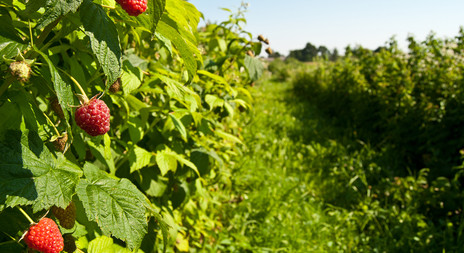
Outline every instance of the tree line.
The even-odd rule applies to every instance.
[[[332,51],[327,48],[328,47],[322,46],[316,47],[316,46],[308,42],[304,48],[303,49],[291,50],[287,58],[294,58],[300,61],[305,62],[309,62],[313,61],[316,57],[321,57],[333,61],[337,60],[339,57],[339,53],[337,49],[336,48]],[[282,57],[281,53],[275,52],[274,53],[270,55],[270,57],[275,58]]]

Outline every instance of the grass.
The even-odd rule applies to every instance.
[[[424,169],[417,173],[401,177],[393,175],[380,159],[384,155],[382,149],[375,149],[357,139],[351,130],[338,127],[334,122],[297,95],[291,82],[278,82],[268,78],[257,84],[253,95],[255,99],[253,108],[244,124],[242,132],[247,148],[236,164],[230,176],[230,184],[220,191],[224,200],[218,207],[219,219],[223,226],[214,231],[215,238],[210,251],[219,252],[459,252],[462,246],[454,232],[463,230],[454,228],[450,221],[459,217],[440,216],[437,220],[428,220],[426,210],[443,210],[438,201],[451,185],[447,180],[429,182],[427,178],[428,170]]]
[[[320,198],[323,173],[319,172],[329,161],[338,158],[334,153],[340,149],[336,142],[327,137],[331,133],[311,109],[296,101],[291,92],[291,84],[273,82],[268,80],[259,84],[254,95],[255,99],[254,108],[243,134],[248,150],[233,173],[233,190],[239,199],[244,199],[239,203],[232,203],[224,207],[225,217],[229,218],[227,231],[235,237],[235,244],[230,244],[225,247],[228,251],[235,251],[237,247],[255,252],[326,252],[330,249],[338,249],[344,251],[350,245],[340,245],[337,239],[339,235],[352,233],[339,218],[334,219],[333,213],[327,213],[326,206]]]

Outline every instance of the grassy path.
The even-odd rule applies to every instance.
[[[243,201],[239,203],[232,203],[225,208],[226,217],[230,220],[228,230],[240,245],[230,246],[248,249],[254,252],[325,252],[337,250],[349,252],[350,243],[340,241],[338,236],[345,236],[352,231],[346,225],[341,213],[334,209],[329,214],[323,208],[326,204],[322,201],[327,197],[336,198],[340,196],[328,196],[331,187],[337,187],[332,180],[319,180],[328,176],[323,170],[328,166],[332,166],[340,161],[340,152],[345,152],[343,148],[328,138],[330,132],[308,107],[300,103],[292,96],[290,84],[265,81],[257,85],[253,114],[244,130],[244,135],[249,151],[238,163],[237,169],[233,171],[234,191]],[[233,252],[235,248],[227,248]]]

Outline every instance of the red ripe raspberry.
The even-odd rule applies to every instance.
[[[90,135],[95,136],[102,135],[109,131],[110,127],[110,113],[109,109],[106,104],[102,100],[96,99],[91,99],[87,104],[82,105],[76,110],[75,115],[75,120],[78,126]]]
[[[133,16],[137,16],[142,13],[146,11],[147,7],[147,0],[116,0],[117,3],[121,5],[121,6],[129,15]]]
[[[39,223],[30,227],[25,236],[24,239],[29,248],[45,253],[58,253],[63,250],[64,245],[64,241],[59,229],[55,222],[51,219],[47,218],[44,218],[39,221]]]

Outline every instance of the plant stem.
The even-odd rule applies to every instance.
[[[61,136],[60,132],[58,131],[55,125],[45,113],[46,112],[42,112],[45,117],[50,124],[51,124],[57,135],[57,136]]]
[[[32,48],[34,46],[34,42],[33,37],[31,24],[29,19],[28,21],[29,26],[29,30],[31,43]]]
[[[115,9],[117,8],[113,7],[101,4],[102,7],[105,8],[111,9]]]
[[[84,103],[87,103],[89,100],[85,92],[82,87],[78,82],[76,79],[66,72],[60,68],[56,67],[56,68],[69,77],[78,88],[82,94],[81,94],[84,99]]]
[[[16,206],[21,213],[26,217],[31,224],[34,223],[35,223],[30,217],[21,207],[17,206]]]

